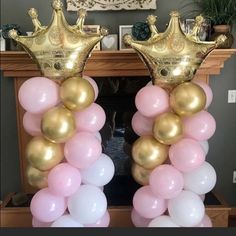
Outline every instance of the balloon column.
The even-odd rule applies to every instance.
[[[149,83],[137,93],[135,100],[137,111],[132,120],[132,126],[137,135],[142,136],[133,143],[132,152],[133,162],[132,173],[135,180],[140,184],[144,186],[137,190],[133,198],[133,209],[131,217],[135,226],[140,227],[212,227],[211,221],[205,213],[204,205],[200,196],[212,190],[216,182],[216,174],[214,168],[205,160],[208,149],[208,140],[214,134],[216,126],[214,118],[206,111],[212,100],[212,91],[206,83],[196,80],[191,81],[202,62],[209,52],[226,39],[222,35],[214,42],[201,42],[198,37],[200,27],[204,20],[201,16],[197,17],[192,34],[185,35],[181,28],[179,20],[180,16],[178,12],[172,12],[169,25],[164,33],[159,33],[155,25],[156,16],[149,16],[147,21],[152,32],[151,38],[146,41],[135,41],[129,34],[124,37],[124,42],[134,48],[150,70],[153,85]]]
[[[94,46],[107,34],[106,30],[101,29],[99,34],[88,34],[83,31],[83,26],[86,14],[83,10],[79,10],[79,18],[76,25],[70,26],[66,21],[63,14],[61,1],[54,0],[52,21],[48,27],[42,26],[38,19],[38,15],[36,9],[30,9],[29,13],[35,26],[35,30],[32,36],[18,36],[14,30],[10,32],[11,37],[21,44],[24,48],[37,62],[42,72],[45,77],[35,77],[24,82],[19,91],[19,102],[26,111],[23,121],[24,128],[30,135],[35,136],[29,143],[26,150],[26,157],[30,163],[26,174],[31,185],[41,189],[33,197],[30,207],[33,218],[32,223],[34,227],[108,227],[110,219],[107,209],[107,200],[101,188],[111,180],[114,174],[114,166],[112,160],[106,155],[102,153],[100,130],[103,126],[106,118],[104,110],[94,102],[98,95],[98,89],[94,80],[87,76],[81,76],[87,59]]]

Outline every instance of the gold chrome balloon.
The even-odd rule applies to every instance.
[[[181,84],[174,88],[170,94],[170,105],[174,112],[181,116],[187,116],[192,115],[203,110],[206,104],[206,95],[204,91],[201,87],[196,84],[190,82],[186,82]]]
[[[46,171],[49,170],[55,166],[62,161],[64,155],[63,153],[63,149],[61,145],[50,142],[44,138],[42,137],[34,137],[28,144],[26,148],[26,157],[31,165],[35,168],[36,168],[42,171]]]
[[[66,108],[62,107],[55,107],[46,112],[43,116],[41,123],[41,130],[45,138],[52,142],[57,143],[62,143],[66,141],[74,135],[76,131],[76,127],[75,120],[74,116],[72,112]]]
[[[135,141],[132,147],[132,155],[134,162],[146,169],[152,169],[159,165],[160,165],[167,159],[168,151],[168,146],[164,145],[160,143],[154,138],[151,136],[143,136],[141,137]]]
[[[142,167],[135,163],[132,164],[131,172],[133,177],[135,181],[141,185],[148,185],[149,183],[149,177],[153,169],[146,169]]]
[[[26,170],[26,176],[28,180],[28,183],[32,186],[39,189],[46,188],[48,186],[47,179],[47,178],[49,171],[41,171],[35,168],[30,165],[29,165]]]
[[[177,85],[183,82],[192,80],[197,70],[210,51],[211,51],[225,41],[226,37],[222,35],[217,38],[215,42],[204,42],[200,41],[198,34],[204,19],[201,15],[196,18],[195,25],[191,34],[186,34],[182,31],[180,21],[180,14],[175,11],[170,14],[171,18],[168,27],[164,33],[159,33],[155,25],[156,17],[152,15],[148,16],[147,22],[152,33],[150,38],[145,41],[135,41],[131,35],[124,35],[124,41],[125,43],[135,49],[148,68],[152,79],[153,83],[170,90]]]
[[[60,88],[60,96],[63,103],[67,108],[74,111],[78,111],[83,109],[91,105],[94,101],[95,95],[94,90],[91,84],[86,80],[81,77],[72,77],[63,82]]]
[[[38,18],[38,14],[35,8],[31,8],[28,13],[31,17],[34,28],[33,36],[19,36],[15,30],[11,30],[9,33],[10,37],[17,41],[25,50],[37,63],[41,71],[44,76],[59,82],[69,77],[81,75],[87,60],[94,47],[104,36],[108,34],[107,30],[103,28],[100,29],[98,33],[86,33],[84,30],[84,23],[86,16],[86,11],[82,9],[78,10],[79,17],[75,25],[69,25],[64,16],[63,9],[62,11],[63,5],[60,0],[53,0],[52,6],[53,8],[53,13],[50,25],[48,26],[42,26]]]
[[[168,113],[164,113],[157,117],[154,122],[153,129],[153,134],[156,140],[157,140],[161,143],[168,145],[174,144],[175,143],[182,138],[183,134],[183,126],[181,118],[177,115],[173,113],[169,112]]]

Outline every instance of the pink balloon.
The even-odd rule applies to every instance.
[[[106,117],[105,112],[101,106],[95,103],[93,103],[88,107],[84,109],[81,111],[76,112],[75,115],[77,129],[80,133],[80,131],[95,132],[99,131],[104,126],[106,119]]]
[[[22,107],[27,111],[34,114],[40,114],[45,112],[59,103],[59,86],[54,82],[44,77],[34,77],[24,82],[20,88],[18,93],[19,101]]]
[[[212,137],[215,132],[216,128],[216,124],[215,120],[211,114],[206,111],[202,111],[198,113],[189,117],[185,117],[183,120],[184,128],[184,133],[185,137],[191,138],[196,140],[201,141],[207,140]]]
[[[30,208],[32,215],[40,221],[43,222],[51,222],[62,216],[66,209],[66,203],[65,198],[54,195],[50,192],[48,188],[44,188],[37,192],[34,196],[31,201]]]
[[[201,87],[204,91],[206,95],[206,104],[205,109],[207,109],[210,105],[213,99],[213,93],[209,85],[206,83],[200,80],[194,79],[193,82]]]
[[[75,135],[68,141],[66,143],[64,149],[64,153],[68,163],[75,167],[80,168],[82,169],[87,168],[98,159],[102,152],[102,149],[100,141],[96,138],[93,134],[84,132],[80,132]]]
[[[172,166],[170,165],[165,164],[157,167],[152,171],[149,180],[150,185],[151,189],[155,195],[161,198],[167,199],[171,199],[176,197],[182,190],[184,185],[184,181],[182,173]]]
[[[203,219],[200,224],[195,227],[212,227],[212,222],[208,215],[205,214]]]
[[[99,90],[96,82],[94,81],[96,80],[94,80],[90,77],[86,75],[83,75],[83,78],[87,80],[92,86],[94,90],[95,94],[95,99],[93,100],[96,100],[98,96]]]
[[[157,116],[157,115],[167,111],[169,107],[169,97],[167,92],[163,89],[158,86],[154,85],[150,85],[143,88],[138,92],[135,98],[135,103],[137,108],[142,115],[148,117],[153,117]]]
[[[152,133],[153,119],[143,116],[138,110],[134,115],[131,122],[132,123],[132,127],[135,133],[140,136],[147,135],[151,135]]]
[[[38,136],[42,135],[41,130],[41,124],[42,114],[34,114],[27,112],[26,111],[23,117],[23,126],[26,132],[32,136]]]
[[[183,139],[172,145],[171,146],[169,150],[169,157],[173,166],[179,170],[183,172],[188,172],[194,170],[194,169],[199,167],[204,163],[205,159],[205,154],[200,144],[196,141],[192,139]]]
[[[161,215],[166,211],[167,207],[167,201],[163,199],[156,197],[151,190],[150,186],[143,186],[135,192],[133,199],[133,205],[134,209],[138,212],[139,215],[145,218],[151,219]]]
[[[35,227],[50,227],[52,223],[53,222],[42,222],[37,219],[34,217],[32,219],[32,226]]]
[[[49,172],[48,177],[48,187],[49,189],[52,193],[53,194],[65,197],[65,196],[69,196],[76,192],[79,187],[81,183],[81,178],[79,170],[72,166],[66,163],[63,163],[56,166]]]
[[[148,219],[143,217],[139,215],[137,211],[133,208],[131,213],[131,217],[132,223],[135,225],[133,226],[140,227],[147,227],[149,224],[151,220],[152,219]]]
[[[110,223],[110,215],[108,211],[107,210],[103,217],[96,222],[97,223],[91,224],[87,224],[83,226],[85,227],[108,227]]]

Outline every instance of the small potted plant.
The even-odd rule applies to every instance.
[[[21,35],[20,27],[16,24],[6,24],[2,26],[2,36],[6,41],[6,50],[20,50],[20,48],[18,47],[16,42],[9,37],[9,31],[13,29],[15,29],[18,33],[18,35]]]
[[[227,35],[227,39],[224,44],[221,45],[220,48],[229,48],[233,45],[234,39],[233,35],[231,33],[232,27],[236,20],[236,0],[192,0],[192,3],[198,8],[193,11],[194,12],[200,14],[202,14],[205,18],[210,19],[214,30],[214,33],[211,35],[210,40],[214,40],[215,39],[221,34]],[[187,4],[188,6],[191,4]]]

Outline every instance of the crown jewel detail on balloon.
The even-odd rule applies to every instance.
[[[32,8],[28,11],[34,26],[34,31],[32,36],[19,36],[15,30],[11,30],[9,33],[10,37],[17,41],[30,55],[38,64],[44,76],[57,80],[63,80],[71,76],[76,76],[81,75],[90,53],[94,47],[104,36],[108,34],[107,30],[104,28],[100,28],[100,33],[86,33],[83,29],[85,19],[87,14],[85,10],[81,9],[78,12],[79,16],[75,25],[69,25],[64,16],[62,9],[62,2],[59,0],[54,0],[52,4],[53,12],[52,18],[49,26],[42,26],[38,18],[38,13],[36,9]]]
[[[170,13],[171,18],[168,27],[165,32],[161,33],[158,31],[155,25],[156,21],[156,16],[150,15],[147,19],[151,32],[151,37],[145,41],[137,41],[133,39],[131,35],[124,35],[124,42],[136,50],[148,68],[154,84],[156,84],[166,88],[172,88],[180,83],[192,80],[198,68],[209,53],[219,45],[225,41],[226,37],[222,35],[217,38],[216,41],[208,42],[204,42],[200,41],[198,34],[202,24],[205,19],[201,16],[196,17],[195,24],[192,33],[186,35],[181,28],[180,19],[180,15],[176,10]]]

